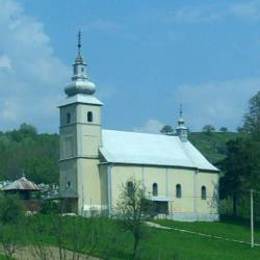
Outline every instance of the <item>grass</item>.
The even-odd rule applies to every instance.
[[[175,231],[155,231],[154,236],[150,243],[150,246],[153,247],[153,252],[154,258],[150,259],[160,259],[155,257],[158,256],[158,252],[161,252],[161,259],[169,259],[170,254],[174,255],[178,259],[230,259],[260,259],[260,252],[259,248],[252,249],[248,246],[225,241],[201,237],[195,235],[177,232]]]
[[[65,248],[78,251],[82,253],[107,259],[130,259],[131,251],[133,240],[130,233],[124,231],[119,221],[103,218],[97,218],[89,219],[77,217],[54,217],[46,215],[41,215],[27,218],[27,222],[25,231],[23,235],[23,245],[28,245],[35,246],[41,244],[59,246],[59,242]],[[151,260],[156,259],[216,259],[260,259],[260,247],[251,249],[248,245],[195,235],[172,230],[162,230],[145,226],[144,231],[145,236],[140,245],[140,259],[147,259]],[[249,241],[250,236],[248,222],[229,220],[214,223],[198,222],[194,223],[178,222],[167,220],[157,220],[156,222],[162,225],[184,229],[215,235],[219,235],[230,238]],[[257,224],[256,233],[260,238],[260,230]],[[14,230],[15,235],[17,235],[18,230]]]
[[[166,226],[197,232],[199,232],[211,235],[222,236],[222,237],[250,242],[250,225],[249,220],[233,220],[227,219],[220,222],[211,223],[209,222],[182,222],[167,220],[158,220],[154,222]],[[255,231],[255,235],[256,241],[260,242],[260,231],[257,224],[257,228]]]
[[[162,230],[149,227],[144,227],[145,235],[141,243],[141,259],[238,259],[260,259],[260,248],[255,248],[251,249],[248,245],[241,244],[229,241],[198,236],[193,234],[189,234],[171,230]],[[118,221],[104,218],[90,219],[76,218],[66,217],[62,223],[64,231],[63,232],[64,246],[71,250],[75,249],[74,245],[76,240],[81,241],[81,245],[77,249],[81,252],[110,259],[130,259],[132,244],[133,241],[131,235],[123,230]],[[203,222],[190,223],[184,222],[178,222],[167,220],[157,220],[159,224],[215,235],[219,235],[230,238],[249,241],[250,236],[249,229],[246,222],[226,220],[222,222],[209,223]],[[43,229],[41,233],[31,230],[28,243],[34,243],[40,240],[53,245],[57,245],[57,240],[54,233],[55,229],[53,226],[54,223],[49,216],[41,216],[40,220]],[[255,232],[260,238],[260,229]],[[36,221],[32,217],[32,221]]]

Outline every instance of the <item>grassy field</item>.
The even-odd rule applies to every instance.
[[[251,249],[249,245],[241,244],[231,241],[227,241],[219,239],[203,237],[196,235],[183,233],[176,231],[168,231],[174,235],[173,240],[183,240],[179,249],[179,254],[186,259],[260,259],[260,247],[256,247]],[[245,220],[235,220],[227,219],[220,222],[211,223],[207,222],[194,222],[196,223],[179,222],[167,220],[158,220],[154,222],[164,226],[196,232],[204,233],[204,234],[223,237],[228,239],[243,240],[249,243],[250,241],[250,234],[249,221]],[[255,242],[260,244],[260,226],[257,222],[255,229]],[[187,247],[183,246],[187,243]]]
[[[211,235],[222,236],[226,238],[234,239],[238,240],[242,240],[250,242],[250,225],[249,220],[236,220],[226,219],[219,222],[212,223],[208,222],[194,222],[196,223],[188,222],[181,222],[166,220],[159,220],[155,221],[155,222],[164,226],[172,227],[197,232],[199,232]],[[259,223],[256,223],[255,238],[256,242],[260,243],[260,228]]]
[[[92,219],[86,219],[71,217],[66,217],[55,219],[49,216],[42,216],[35,218],[30,218],[24,239],[24,244],[38,246],[41,242],[48,245],[61,246],[73,251],[76,250],[82,253],[100,257],[107,259],[130,259],[132,245],[133,241],[131,235],[123,230],[119,222],[115,220],[102,218]],[[144,227],[145,235],[140,246],[140,259],[235,259],[260,259],[260,247],[251,249],[248,245],[241,244],[229,241],[204,237],[172,230],[162,230],[150,227]],[[230,221],[215,223],[192,223],[178,222],[166,220],[157,220],[162,225],[215,235],[219,235],[230,238],[249,241],[250,235],[247,223]],[[260,239],[260,231],[257,227],[257,235]]]
[[[13,234],[15,238],[19,237],[21,246],[29,246],[33,249],[37,249],[38,251],[44,247],[53,246],[57,248],[62,247],[72,251],[77,251],[86,254],[99,257],[103,259],[130,259],[133,240],[130,233],[124,231],[119,221],[103,218],[93,218],[89,219],[76,217],[57,217],[45,215],[38,215],[40,216],[28,217],[25,224],[20,228],[14,227]],[[195,234],[190,234],[172,230],[163,230],[145,226],[144,229],[144,238],[141,242],[139,254],[140,259],[203,259],[260,259],[260,247],[251,249],[249,245],[241,244],[235,242],[218,239],[199,236]],[[236,221],[226,220],[222,222],[212,223],[206,223],[200,222],[194,223],[178,222],[167,220],[157,220],[161,225],[214,235],[222,236],[227,238],[250,241],[250,235],[248,221]],[[260,230],[258,226],[256,228],[256,236],[260,239]]]

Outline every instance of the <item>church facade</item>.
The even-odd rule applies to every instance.
[[[95,84],[89,80],[86,68],[87,66],[81,54],[81,45],[79,39],[78,48],[78,54],[73,65],[73,74],[71,82],[65,89],[66,97],[63,103],[59,105],[60,113],[60,194],[62,198],[66,199],[68,211],[72,211],[82,215],[86,215],[93,211],[106,213],[112,215],[115,209],[123,185],[131,179],[139,181],[144,185],[147,197],[155,203],[158,215],[162,217],[180,220],[194,221],[198,220],[209,221],[218,220],[218,192],[219,170],[210,163],[188,140],[188,131],[181,114],[176,129],[176,135],[153,134],[108,130],[102,129],[102,115],[103,103],[95,97]]]

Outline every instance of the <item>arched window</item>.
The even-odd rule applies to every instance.
[[[203,186],[201,188],[201,198],[202,200],[206,200],[207,196],[206,188],[207,187]]]
[[[153,183],[152,190],[152,195],[154,196],[158,196],[158,187],[157,183]]]
[[[133,194],[134,190],[134,185],[132,181],[128,181],[127,184],[127,190],[128,196],[131,196]]]
[[[66,185],[66,188],[70,188],[71,184],[71,182],[69,180]]]
[[[176,187],[176,198],[181,198],[182,196],[182,189],[180,184],[177,184]]]
[[[66,115],[66,122],[68,125],[71,121],[71,115],[72,114],[68,113]]]
[[[93,120],[93,114],[90,110],[87,114],[87,120],[88,122],[92,122]]]

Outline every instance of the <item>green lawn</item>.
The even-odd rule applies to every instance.
[[[250,225],[249,221],[243,220],[224,220],[220,222],[211,223],[209,222],[182,222],[167,220],[157,220],[156,223],[166,226],[197,232],[199,232],[211,235],[222,236],[226,238],[234,239],[238,240],[242,240],[250,242]],[[257,224],[255,228],[255,241],[260,243],[260,233],[259,224]]]
[[[89,219],[77,217],[54,217],[46,215],[38,215],[40,216],[26,217],[26,223],[20,228],[15,228],[12,232],[15,237],[21,237],[22,244],[31,246],[48,245],[61,246],[68,249],[99,257],[103,259],[130,259],[133,240],[130,233],[124,231],[119,221],[103,218],[95,218]],[[230,260],[245,259],[260,259],[260,247],[251,249],[250,246],[230,241],[199,236],[194,234],[190,234],[172,230],[163,230],[145,226],[144,229],[145,235],[140,246],[140,259],[147,259],[151,260],[164,259],[226,259]],[[214,235],[219,235],[230,238],[249,241],[250,235],[248,223],[239,221],[229,221],[210,223],[197,222],[195,223],[177,222],[168,220],[157,220],[156,222],[162,225],[184,229]],[[256,233],[259,238],[260,234],[258,227]]]
[[[260,259],[260,247],[252,249],[249,246],[229,241],[198,236],[193,234],[182,233],[174,230],[161,230],[149,227],[145,227],[145,238],[141,244],[141,259]],[[129,259],[133,242],[130,234],[122,229],[118,221],[103,218],[93,219],[89,219],[66,217],[62,224],[62,231],[59,231],[63,238],[63,245],[67,248],[73,250],[76,248],[81,252],[109,259]],[[249,241],[249,228],[245,225],[248,223],[226,221],[217,223],[202,223],[204,222],[190,223],[178,222],[166,220],[157,220],[159,224],[215,235],[220,235],[229,238]],[[58,242],[56,234],[58,229],[54,226],[59,222],[51,220],[49,216],[43,216],[37,219],[31,218],[32,223],[29,234],[27,231],[27,243],[35,243],[43,241],[49,244],[57,245]],[[40,220],[41,223],[38,231],[33,228],[34,224]],[[258,229],[257,234],[260,238],[260,233]]]

